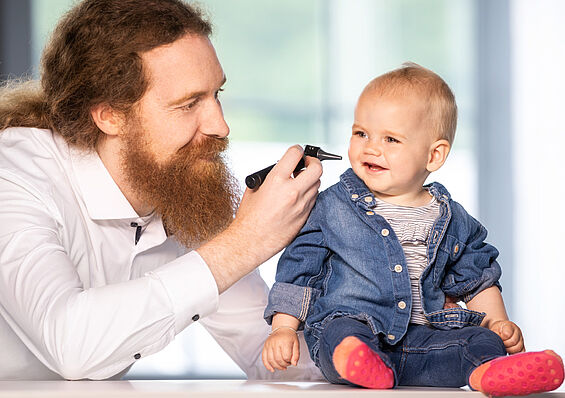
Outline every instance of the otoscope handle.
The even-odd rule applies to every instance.
[[[248,188],[253,189],[260,186],[264,181],[267,175],[272,169],[276,165],[274,164],[269,166],[246,177],[245,182]],[[301,170],[305,167],[305,161],[303,156],[292,173],[296,173]]]

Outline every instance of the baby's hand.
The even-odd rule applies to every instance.
[[[448,296],[446,296],[445,299],[445,301],[443,309],[458,308],[462,307],[456,303],[459,301],[456,298]]]
[[[489,329],[496,333],[500,336],[504,343],[506,350],[509,354],[513,354],[525,351],[524,341],[522,333],[519,327],[514,323],[508,320],[501,320],[493,322],[489,325]]]
[[[284,370],[290,365],[297,366],[299,358],[299,343],[297,334],[293,329],[284,327],[275,330],[268,338],[265,343],[262,354],[262,358],[264,365],[270,372],[274,372],[275,369]]]

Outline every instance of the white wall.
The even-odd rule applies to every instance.
[[[526,338],[526,346],[528,350],[551,348],[565,357],[565,263],[564,259],[565,215],[563,199],[565,195],[565,82],[565,3],[561,0],[514,0],[511,5],[513,89],[514,163],[515,209],[515,249],[514,296],[513,311],[516,322],[521,326]]]

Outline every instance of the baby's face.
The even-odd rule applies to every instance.
[[[422,186],[429,173],[427,169],[431,146],[434,141],[427,122],[425,102],[414,95],[406,95],[397,97],[390,95],[380,96],[372,89],[362,94],[357,104],[348,154],[352,168],[378,198],[388,200],[398,197],[395,202],[402,202],[402,197],[408,198],[422,191]]]

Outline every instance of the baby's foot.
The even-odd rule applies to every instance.
[[[356,337],[352,336],[348,336],[335,348],[332,359],[336,370],[343,379],[360,386],[376,389],[385,389],[392,388],[394,384],[394,376],[392,370],[384,364],[379,355],[374,352],[364,343]]]
[[[562,384],[564,377],[563,361],[553,350],[544,350],[546,351],[521,353],[495,359],[485,363],[476,368],[470,376],[469,383],[472,388],[490,396],[523,395],[551,391],[557,388]]]

